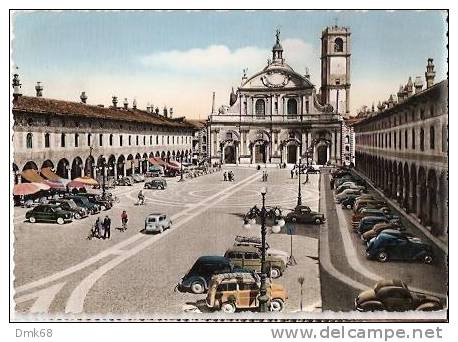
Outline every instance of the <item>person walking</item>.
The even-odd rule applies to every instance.
[[[99,216],[96,221],[97,237],[100,238],[103,236],[103,227],[102,222]]]
[[[292,168],[290,172],[291,176],[291,179],[293,179],[294,173],[293,169]]]
[[[126,211],[124,210],[121,215],[122,230],[126,230],[127,228],[128,216]]]
[[[104,228],[104,233],[103,238],[106,239],[106,238],[110,239],[111,221],[111,220],[107,214],[103,222]]]
[[[227,181],[227,175],[226,170],[223,175],[224,182],[225,181]]]

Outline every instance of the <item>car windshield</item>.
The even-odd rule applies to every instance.
[[[77,209],[77,207],[76,203],[72,200],[69,200],[64,203],[67,203],[69,207],[73,209]]]
[[[148,222],[156,222],[156,218],[152,217],[150,217],[149,219],[148,217]]]

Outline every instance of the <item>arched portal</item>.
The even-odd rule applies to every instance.
[[[71,178],[74,179],[82,176],[82,171],[83,163],[81,158],[76,156],[72,163],[71,172]]]
[[[85,164],[84,171],[85,169],[85,175],[90,177],[94,177],[94,167],[95,161],[92,155],[86,159]]]
[[[54,169],[54,163],[50,160],[45,160],[42,165],[41,168],[41,169],[46,168]]]
[[[135,173],[140,173],[141,169],[141,159],[142,159],[140,154],[138,152],[135,157],[134,166]]]
[[[116,167],[116,158],[114,155],[110,155],[109,159],[108,157],[107,168],[107,176],[110,177],[115,177]]]
[[[131,176],[133,174],[134,160],[133,155],[131,154],[129,154],[127,158],[126,169],[126,174],[127,176]]]
[[[411,194],[410,203],[409,208],[410,206],[410,211],[416,214],[417,214],[417,174],[416,165],[412,163],[410,170],[410,182]]]
[[[296,144],[290,144],[288,145],[287,146],[287,163],[290,164],[296,164],[297,162],[297,154],[298,148]]]
[[[254,163],[266,163],[266,154],[267,156],[266,149],[266,145],[263,140],[263,142],[254,143],[256,144],[253,146],[254,158]]]
[[[56,174],[60,176],[62,178],[68,179],[69,178],[69,174],[68,171],[70,170],[69,163],[67,159],[64,158],[60,160],[59,161],[57,165]]]
[[[125,157],[122,155],[121,154],[118,158],[117,163],[117,172],[118,178],[125,176],[125,163],[126,165]]]
[[[224,163],[227,164],[234,164],[236,163],[235,146],[231,145],[227,145],[224,149]]]
[[[326,145],[321,145],[317,147],[317,164],[320,165],[326,165],[326,164],[328,160],[328,149]]]

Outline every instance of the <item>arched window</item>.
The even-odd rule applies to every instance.
[[[402,133],[400,129],[399,134],[399,150],[403,149],[402,148]]]
[[[28,133],[26,136],[26,148],[31,149],[33,146],[33,137],[32,133]]]
[[[48,133],[46,133],[44,138],[46,139],[44,139],[45,143],[45,148],[49,148],[50,146],[50,134]]]
[[[167,145],[171,144],[170,143],[170,139],[169,138],[171,137],[167,136]]]
[[[442,152],[447,152],[448,138],[448,129],[446,124],[443,124],[442,127]]]
[[[66,137],[65,133],[62,133],[61,136],[61,147],[65,147],[66,143]]]
[[[136,139],[136,145],[139,145],[139,137],[137,134]]]
[[[416,147],[415,144],[415,128],[412,128],[412,148],[414,151]]]
[[[156,139],[156,145],[159,145],[159,137],[157,134]]]
[[[343,42],[342,38],[336,38],[334,42],[334,52],[343,52]]]
[[[119,138],[119,146],[123,146],[123,135],[120,135]]]
[[[128,144],[130,147],[132,142],[131,141],[131,135],[129,135],[128,140]]]
[[[77,133],[75,133],[74,139],[74,143],[75,147],[78,147],[79,145],[79,134]]]
[[[103,134],[99,134],[99,146],[103,146]]]
[[[113,134],[110,134],[109,139],[109,145],[112,146],[113,144]]]
[[[175,136],[172,136],[172,144],[175,144],[175,138],[174,140]]]
[[[260,99],[257,99],[255,105],[255,112],[257,116],[264,116],[265,114],[265,104],[264,100]]]
[[[408,147],[408,132],[409,131],[405,130],[404,135],[405,139],[403,140],[405,140],[404,145],[404,147],[407,151]]]
[[[436,127],[432,126],[430,128],[430,149],[433,150],[435,149],[435,128]]]
[[[292,99],[288,99],[287,104],[287,114],[290,115],[297,115],[297,101],[295,99],[291,98]]]
[[[88,133],[87,136],[87,146],[91,146],[91,133]]]
[[[151,146],[153,144],[153,140],[151,135],[149,141],[150,139],[150,144]]]
[[[424,132],[423,128],[421,128],[420,133],[420,150],[423,151],[424,151]]]

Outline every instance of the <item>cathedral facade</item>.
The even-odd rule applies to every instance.
[[[272,49],[272,58],[264,69],[248,77],[244,69],[241,85],[236,91],[231,90],[229,106],[221,106],[217,113],[211,113],[208,122],[208,145],[211,162],[226,164],[297,164],[300,158],[303,163],[312,163],[320,165],[342,163],[342,136],[343,116],[348,116],[350,51],[349,38],[350,34],[348,28],[333,27],[323,30],[322,39],[322,85],[318,94],[308,74],[302,75],[296,72],[287,64],[280,41],[280,32],[277,31],[275,44]]]

